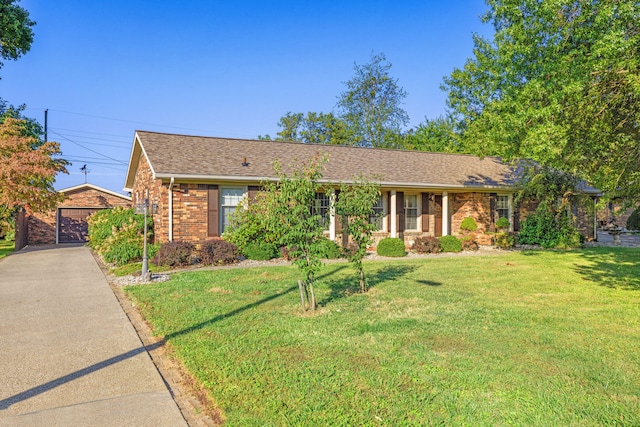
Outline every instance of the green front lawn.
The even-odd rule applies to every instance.
[[[175,350],[175,354],[202,383],[231,426],[341,425],[364,426],[462,425],[477,426],[640,425],[640,249],[602,248],[565,252],[528,252],[482,257],[445,257],[365,263],[371,287],[366,295],[356,293],[357,280],[349,264],[334,264],[324,267],[316,290],[321,307],[316,314],[302,313],[295,279],[299,276],[294,266],[178,273],[169,282],[126,288],[158,336],[164,336]]]
[[[15,248],[15,242],[2,239],[0,239],[0,259],[10,254],[10,253],[14,252]]]

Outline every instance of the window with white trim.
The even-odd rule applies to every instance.
[[[245,188],[222,188],[220,195],[220,204],[221,226],[221,233],[225,231],[229,227],[232,214],[242,202],[245,195]]]
[[[373,213],[369,218],[369,222],[376,225],[378,231],[383,230],[384,210],[384,204],[382,196],[380,196],[377,201],[372,207]]]
[[[325,193],[316,193],[315,198],[313,209],[313,213],[320,216],[320,224],[324,226],[325,229],[328,229],[330,224],[330,198],[329,194]]]
[[[405,230],[418,230],[418,199],[417,195],[407,195],[405,194],[404,198]]]
[[[502,218],[502,217],[506,218],[510,220],[509,197],[508,195],[496,195],[496,210],[498,218]]]

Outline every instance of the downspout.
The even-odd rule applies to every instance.
[[[172,243],[173,231],[173,193],[172,189],[174,184],[174,177],[170,177],[170,182],[168,188],[168,241]]]

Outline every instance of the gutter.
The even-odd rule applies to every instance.
[[[174,240],[172,238],[173,234],[173,193],[172,189],[174,184],[174,177],[170,177],[170,182],[168,188],[168,241],[171,242]]]

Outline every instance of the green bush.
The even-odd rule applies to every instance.
[[[494,246],[504,249],[507,249],[513,247],[515,243],[515,239],[513,233],[509,232],[500,232],[495,234],[493,241]]]
[[[443,252],[462,252],[462,244],[461,240],[454,236],[448,235],[450,236],[443,236],[439,238],[441,247]]]
[[[498,230],[508,230],[510,226],[510,221],[505,217],[500,217],[496,222],[496,224],[495,225]]]
[[[636,208],[631,214],[627,220],[626,224],[626,228],[629,230],[634,230],[632,231],[640,230],[640,208]]]
[[[341,249],[339,245],[333,241],[326,238],[322,238],[317,241],[314,246],[314,250],[319,257],[325,259],[338,259],[341,255]]]
[[[190,265],[193,261],[193,256],[194,246],[192,243],[181,241],[175,241],[162,244],[152,261],[154,264],[172,267]]]
[[[231,264],[238,261],[238,247],[231,242],[218,239],[205,241],[200,248],[201,262],[205,265],[212,265]]]
[[[564,215],[559,219],[549,212],[537,211],[535,213],[528,216],[521,226],[521,229],[517,237],[518,243],[528,245],[539,245],[544,248],[573,248],[580,247],[584,241],[584,237],[569,222],[569,218]]]
[[[474,218],[470,217],[466,217],[461,223],[460,228],[460,230],[472,232],[477,230],[477,224]]]
[[[437,237],[431,236],[423,236],[416,238],[412,247],[412,250],[418,253],[436,253],[441,252],[440,241]]]
[[[278,257],[279,251],[277,245],[267,242],[251,242],[246,244],[242,250],[243,255],[248,259],[253,260],[269,260]]]
[[[403,239],[398,238],[384,238],[378,243],[377,250],[377,254],[381,256],[396,257],[402,257],[406,255],[405,247]]]
[[[123,265],[129,262],[142,259],[144,242],[143,236],[144,232],[144,216],[135,214],[132,208],[128,209],[118,207],[111,209],[99,210],[88,218],[89,234],[89,245],[107,262]],[[158,249],[158,246],[148,245],[148,258],[152,257]],[[153,223],[152,218],[148,216],[148,237],[153,235]]]

